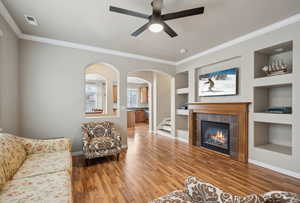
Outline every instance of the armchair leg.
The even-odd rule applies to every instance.
[[[120,152],[119,154],[118,152],[116,159],[117,157],[117,161],[119,161]]]
[[[89,166],[89,159],[85,159],[85,165],[88,166]]]

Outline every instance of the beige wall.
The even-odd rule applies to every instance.
[[[0,29],[3,35],[0,38],[0,127],[6,132],[15,134],[19,134],[19,70],[18,66],[19,58],[18,52],[19,53],[18,39],[14,33],[0,15]]]
[[[239,95],[235,96],[202,98],[198,101],[205,102],[253,102],[253,93],[254,71],[254,51],[258,50],[288,41],[293,40],[294,59],[293,78],[293,107],[292,150],[292,156],[288,156],[280,154],[267,152],[254,147],[254,141],[252,105],[250,107],[249,136],[249,159],[253,160],[272,166],[300,173],[300,136],[296,133],[300,131],[300,125],[296,125],[300,122],[300,108],[298,104],[300,103],[300,94],[296,87],[300,87],[300,80],[295,79],[300,77],[300,57],[298,57],[300,54],[300,23],[296,23],[280,29],[241,43],[231,47],[206,55],[185,63],[177,67],[177,71],[180,72],[184,70],[189,70],[192,74],[196,69],[201,68],[200,73],[206,73],[230,67],[236,66],[240,67],[239,88]],[[195,87],[196,78],[190,80],[190,87]],[[193,99],[190,101],[196,101],[198,100],[192,91]]]
[[[96,120],[109,120],[115,122],[124,139],[122,144],[126,145],[127,123],[126,109],[127,79],[127,73],[142,70],[158,70],[173,75],[175,74],[175,68],[168,65],[103,54],[56,46],[30,41],[20,40],[20,79],[21,83],[20,87],[21,95],[21,131],[23,136],[28,137],[40,138],[59,137],[68,137],[73,139],[73,151],[77,151],[81,150],[81,132],[80,127],[81,123]],[[108,63],[115,67],[120,73],[120,106],[121,110],[120,117],[101,118],[93,119],[84,117],[84,70],[88,65],[96,63]]]

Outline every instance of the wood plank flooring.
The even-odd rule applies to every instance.
[[[190,146],[182,142],[168,138],[149,134],[146,125],[139,125],[135,130],[129,130],[128,149],[121,154],[120,161],[114,161],[113,159],[107,158],[96,160],[90,166],[86,167],[81,156],[73,157],[74,162],[73,173],[73,197],[75,203],[93,202],[104,203],[117,203],[130,202],[143,203],[178,189],[182,189],[184,181],[187,176],[195,176],[218,187],[223,190],[240,196],[256,193],[262,193],[273,190],[283,190],[300,193],[300,180],[280,174],[270,170],[250,164],[244,164],[199,148],[194,146]]]

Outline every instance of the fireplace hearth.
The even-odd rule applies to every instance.
[[[229,123],[225,123],[208,121],[202,120],[201,123],[201,146],[205,147],[209,149],[213,150],[226,154],[230,154],[230,130]]]

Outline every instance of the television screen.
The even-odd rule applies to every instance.
[[[237,82],[238,68],[233,68],[225,70],[210,73],[202,75],[199,75],[199,81],[198,85],[199,89],[198,94],[199,97],[212,96],[217,96],[236,95],[237,93]]]

